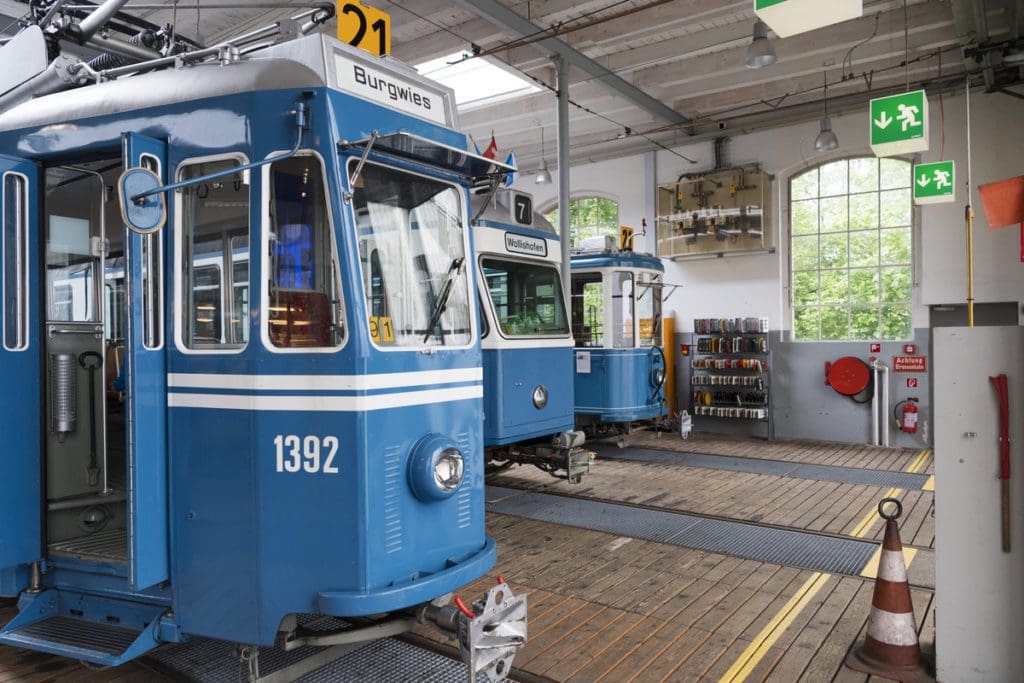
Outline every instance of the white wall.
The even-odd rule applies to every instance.
[[[866,110],[833,118],[833,126],[841,142],[840,151],[819,155],[813,150],[817,121],[751,134],[732,134],[727,160],[733,165],[759,161],[763,169],[776,176],[773,191],[773,234],[778,253],[667,263],[666,282],[684,285],[666,304],[666,312],[675,311],[678,331],[691,331],[694,317],[741,316],[769,316],[772,329],[788,330],[791,326],[788,298],[788,178],[807,167],[832,158],[871,153],[868,144],[868,127]],[[966,182],[965,102],[963,96],[944,97],[946,158],[957,161],[959,193],[956,203],[925,207],[917,212],[914,328],[928,327],[928,305],[958,303],[966,300],[966,267],[963,211]],[[654,184],[673,181],[679,175],[712,168],[712,143],[703,143],[677,150],[698,162],[695,166],[666,151],[573,167],[571,181],[573,196],[601,195],[620,202],[620,223],[638,228],[645,217],[649,233],[648,250],[654,252]],[[974,186],[1024,173],[1024,137],[1021,133],[1024,103],[1004,95],[973,94],[972,103]],[[976,229],[976,301],[987,302],[1024,300],[1024,264],[1020,263],[1019,231],[1015,228],[988,230],[980,200],[975,191]],[[938,99],[931,98],[931,151],[921,154],[921,162],[940,161],[941,117]],[[556,184],[523,188],[535,193],[537,206],[543,207],[555,199]]]

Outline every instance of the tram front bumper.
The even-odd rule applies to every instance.
[[[497,555],[495,541],[488,536],[481,550],[441,571],[409,581],[380,588],[362,591],[327,591],[319,593],[317,605],[321,614],[342,617],[352,617],[386,613],[401,610],[434,600],[478,579],[495,565]]]

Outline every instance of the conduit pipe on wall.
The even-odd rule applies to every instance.
[[[884,363],[873,359],[871,367],[874,373],[872,404],[872,445],[889,447],[891,443],[891,431],[889,422],[890,400],[890,367]]]

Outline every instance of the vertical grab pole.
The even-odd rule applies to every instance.
[[[967,295],[968,313],[968,327],[974,327],[974,236],[973,228],[974,214],[972,203],[973,184],[972,175],[971,119],[970,75],[966,76],[966,104],[967,110],[966,114],[967,130],[967,165],[968,171],[967,204],[965,210],[965,217],[967,237],[967,249],[968,291]]]
[[[570,250],[571,246],[570,199],[570,155],[569,142],[570,138],[569,105],[569,79],[570,65],[564,57],[557,55],[554,59],[557,76],[557,156],[559,229],[562,261],[561,265],[566,315],[571,318],[571,267]]]

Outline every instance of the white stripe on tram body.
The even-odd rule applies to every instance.
[[[483,376],[482,367],[434,371],[419,371],[403,373],[385,373],[362,375],[247,375],[183,373],[169,374],[168,383],[169,388],[190,389],[267,391],[360,391],[410,388],[420,386],[482,382]]]
[[[339,412],[362,412],[445,403],[466,400],[481,399],[483,395],[483,385],[418,391],[396,392],[366,396],[299,395],[295,396],[238,394],[169,393],[168,403],[171,408],[193,408],[252,411]]]

